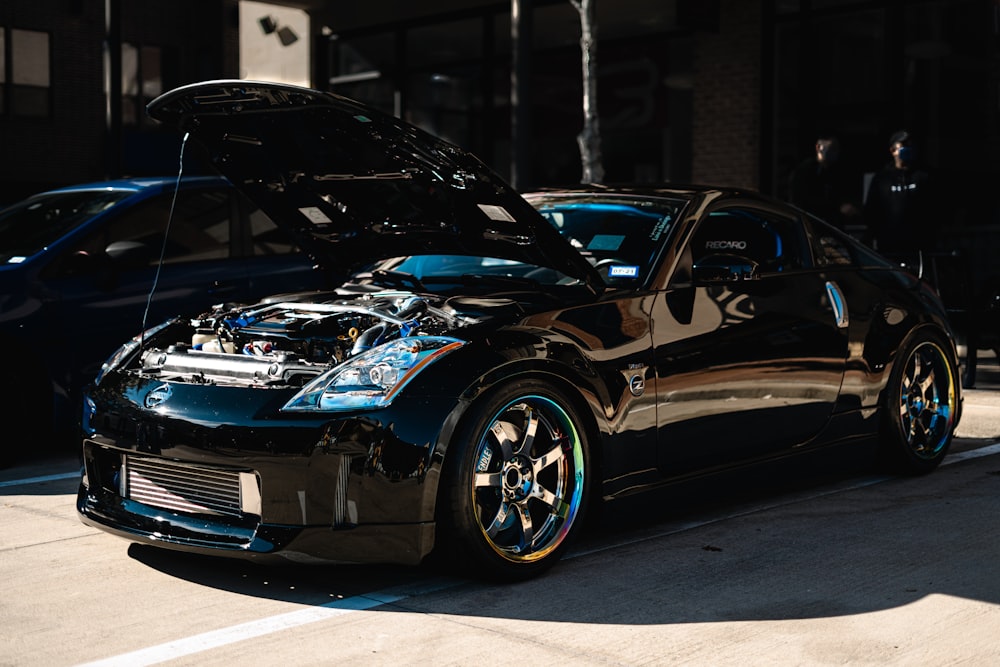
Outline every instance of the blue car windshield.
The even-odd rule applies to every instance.
[[[128,191],[94,190],[39,194],[0,211],[0,264],[19,263],[43,250],[63,236],[96,215],[108,209],[133,193]]]

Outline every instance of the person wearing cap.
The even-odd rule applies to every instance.
[[[902,130],[891,135],[889,148],[892,160],[874,175],[868,189],[863,211],[868,240],[875,249],[890,256],[911,254],[920,251],[933,250],[936,244],[935,221],[937,205],[930,174],[916,165],[912,138],[909,132]]]

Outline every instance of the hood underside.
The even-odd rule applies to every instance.
[[[395,118],[336,95],[288,85],[237,80],[204,82],[175,89],[150,102],[148,112],[152,118],[177,127],[206,150],[215,167],[279,224],[291,232],[317,261],[345,274],[384,258],[422,254],[453,254],[498,257],[549,267],[581,280],[598,291],[603,283],[595,270],[558,232],[505,182],[472,155]]]

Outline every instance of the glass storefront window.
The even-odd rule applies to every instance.
[[[409,69],[418,69],[459,62],[467,63],[478,60],[482,57],[483,32],[483,18],[476,18],[418,27],[407,30],[406,51],[404,61]]]
[[[331,76],[327,84],[330,91],[366,104],[392,115],[399,112],[399,98],[392,76],[395,69],[395,33],[380,33],[375,35],[354,37],[347,39],[332,37],[330,41]]]
[[[141,50],[141,94],[145,100],[150,101],[161,94],[163,91],[161,47],[149,46],[143,46]]]
[[[884,160],[882,141],[873,146],[874,139],[883,133],[877,111],[890,106],[892,90],[888,80],[885,45],[886,21],[884,10],[878,9],[812,17],[809,21],[793,21],[778,23],[775,33],[775,59],[774,116],[775,146],[772,176],[775,194],[787,198],[790,173],[799,163],[811,155],[818,133],[838,135],[842,145],[842,157],[857,173],[856,184],[859,198],[863,188],[862,173],[873,159]]]
[[[481,97],[478,92],[479,67],[450,67],[430,74],[419,73],[409,76],[406,120],[432,134],[457,145],[471,148],[474,141],[471,132],[473,102]]]
[[[145,114],[145,106],[162,92],[161,59],[162,48],[154,46],[139,46],[126,42],[121,44],[121,63],[122,121],[123,125],[135,125],[149,122]]]

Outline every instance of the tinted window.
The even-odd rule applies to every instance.
[[[124,241],[139,242],[147,248],[148,265],[153,266],[158,262],[162,248],[165,264],[229,258],[230,252],[230,226],[232,203],[229,192],[221,190],[179,192],[164,246],[164,238],[173,198],[172,194],[165,194],[133,207],[84,243],[78,250],[93,255],[100,255],[112,243]]]
[[[886,261],[871,250],[857,242],[845,234],[823,223],[807,218],[805,222],[814,259],[817,266],[855,265],[876,266],[886,266]]]
[[[795,220],[755,209],[741,208],[729,208],[711,212],[700,224],[691,241],[692,260],[696,263],[703,257],[715,254],[732,255],[748,259],[756,263],[762,273],[788,271],[802,268],[807,265],[804,241],[799,224]]]
[[[0,212],[0,263],[19,263],[29,256],[36,254],[84,222],[110,208],[133,193],[126,191],[86,191],[37,195]]]

